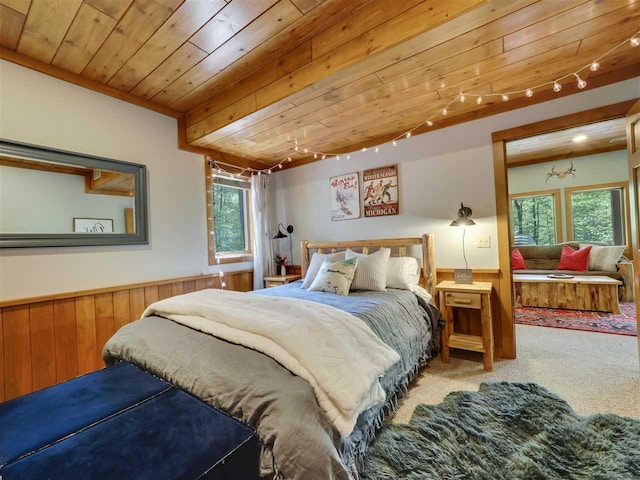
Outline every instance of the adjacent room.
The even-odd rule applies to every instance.
[[[625,118],[621,117],[512,141],[507,143],[507,155],[513,275],[516,301],[515,322],[525,324],[637,336],[636,310],[633,285],[634,273],[630,247],[629,176]],[[566,282],[590,282],[592,291],[585,295],[568,295]],[[595,253],[584,255],[580,265],[572,265],[572,258],[563,255],[589,246]],[[605,295],[603,288],[615,291],[614,295]],[[521,255],[525,264],[516,265]]]
[[[98,479],[359,480],[478,478],[531,479],[640,478],[640,355],[637,303],[640,294],[640,1],[625,0],[0,0],[0,479],[5,480],[92,478]]]

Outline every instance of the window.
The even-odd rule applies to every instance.
[[[249,191],[250,187],[248,183],[240,180],[214,176],[213,178],[207,180],[208,186],[207,191],[209,196],[207,200],[208,209],[209,259],[209,264],[228,263],[250,260],[249,256],[251,248],[249,212]]]
[[[512,245],[549,245],[559,243],[561,235],[561,220],[559,212],[559,190],[552,190],[511,195],[511,207]]]
[[[565,189],[567,216],[569,239],[580,242],[595,242],[610,245],[627,245],[627,229],[628,222],[626,209],[627,199],[627,183],[616,183],[587,187],[580,187]]]

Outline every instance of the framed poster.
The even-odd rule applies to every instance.
[[[113,233],[113,219],[87,218],[73,218],[73,231],[83,233]]]
[[[363,171],[363,193],[364,215],[366,217],[386,216],[399,214],[399,191],[397,165],[387,166]]]
[[[347,174],[330,178],[331,208],[331,221],[355,219],[360,217],[360,203],[359,180],[359,174],[357,172]]]

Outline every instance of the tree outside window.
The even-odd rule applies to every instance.
[[[547,195],[536,195],[517,197],[512,197],[512,223],[514,244],[519,245],[524,245],[528,244],[537,245],[549,245],[557,243],[557,231],[555,195],[551,194]]]
[[[218,254],[228,252],[245,252],[248,250],[246,189],[214,183],[212,190],[213,197],[215,252]]]
[[[601,242],[608,245],[625,245],[623,190],[622,188],[600,189],[571,192],[571,211],[573,230],[573,240],[583,242]]]

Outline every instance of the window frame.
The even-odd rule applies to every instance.
[[[225,264],[244,262],[249,262],[253,260],[252,244],[253,242],[251,223],[252,224],[250,204],[250,183],[244,179],[232,182],[236,185],[231,185],[231,180],[218,183],[225,185],[239,188],[243,190],[245,195],[246,215],[247,250],[232,252],[217,253],[215,249],[214,230],[215,223],[213,199],[213,187],[215,182],[216,175],[212,173],[209,163],[205,161],[205,171],[206,187],[205,191],[206,199],[207,228],[208,254],[208,264],[211,266]]]
[[[510,229],[509,227],[510,243],[513,247],[515,243],[514,232],[513,232],[515,223],[513,216],[513,200],[521,198],[540,196],[553,196],[555,219],[555,230],[556,244],[561,243],[563,236],[562,208],[560,203],[561,193],[561,189],[553,189],[551,190],[544,190],[511,194],[509,196],[509,211]]]
[[[631,248],[630,243],[631,233],[629,203],[629,181],[625,182],[614,182],[599,184],[587,185],[575,187],[569,187],[564,189],[565,203],[565,210],[567,233],[567,240],[575,243],[573,228],[572,203],[572,193],[579,192],[597,190],[611,190],[617,188],[621,188],[623,192],[622,196],[623,204],[623,210],[622,219],[624,223],[623,230],[625,238],[625,246],[624,255],[628,257],[631,255]]]

